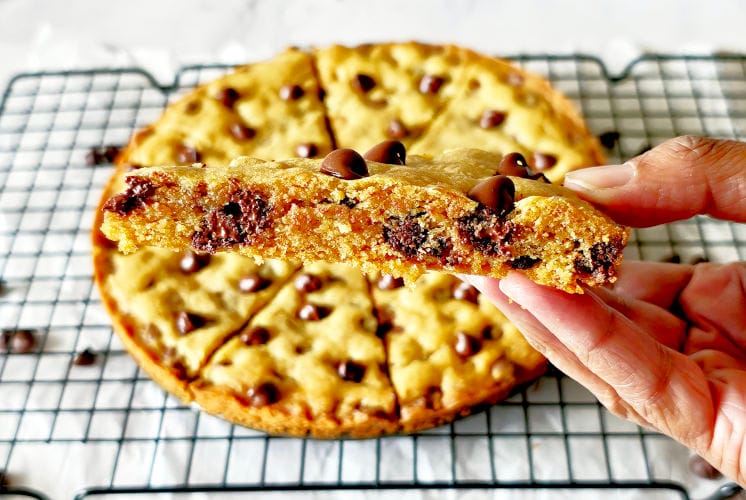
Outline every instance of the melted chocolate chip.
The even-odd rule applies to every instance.
[[[231,134],[236,140],[241,141],[245,141],[251,139],[256,136],[256,130],[252,128],[246,126],[240,123],[236,122],[231,125],[229,129]]]
[[[537,152],[533,153],[533,166],[537,171],[541,172],[552,167],[557,163],[557,159],[554,155]]]
[[[521,256],[509,261],[511,268],[520,270],[524,270],[529,269],[540,263],[542,259],[528,256]]]
[[[454,349],[459,356],[467,357],[477,353],[481,348],[481,344],[480,340],[463,332],[459,331],[456,335],[456,341],[454,345]]]
[[[620,137],[620,133],[617,131],[608,131],[603,133],[598,136],[600,142],[605,148],[609,149],[613,149],[616,145]]]
[[[270,332],[266,328],[259,326],[255,326],[241,333],[239,339],[246,345],[251,346],[262,345],[267,343],[270,339]]]
[[[506,155],[502,158],[497,170],[497,174],[505,175],[524,178],[529,175],[528,164],[523,155],[517,152],[513,152]]]
[[[376,308],[374,311],[378,324],[376,330],[376,337],[383,338],[386,334],[394,329],[393,316],[392,312],[388,309],[384,308]]]
[[[406,161],[406,148],[401,142],[392,140],[382,142],[373,147],[364,154],[364,159],[381,163],[396,165],[405,165]]]
[[[27,354],[33,351],[36,345],[36,340],[35,331],[28,329],[20,329],[16,330],[8,329],[4,329],[0,338],[0,347],[7,353]]]
[[[268,287],[271,283],[271,281],[255,273],[253,274],[245,275],[239,280],[238,285],[239,290],[244,293],[248,293],[257,292],[262,290]]]
[[[493,211],[483,206],[479,206],[473,213],[457,220],[457,226],[462,239],[487,255],[494,256],[501,256],[507,253],[510,242],[517,227],[511,222],[504,219]]]
[[[317,291],[321,289],[323,284],[321,279],[317,276],[312,274],[306,273],[302,273],[295,278],[294,282],[294,286],[299,292],[304,293],[311,293]]]
[[[689,463],[689,469],[698,477],[711,480],[717,479],[721,477],[721,473],[702,457],[698,455],[691,456]]]
[[[318,154],[318,149],[316,145],[312,143],[301,143],[296,146],[296,156],[303,158],[312,158]]]
[[[425,94],[436,94],[444,83],[444,79],[438,76],[429,74],[425,74],[420,80],[418,87],[420,93]]]
[[[480,128],[487,129],[494,128],[502,124],[506,117],[506,113],[494,110],[485,110],[480,118],[479,122]]]
[[[226,107],[229,108],[233,108],[236,102],[240,96],[237,90],[231,87],[221,88],[217,95],[217,99]]]
[[[421,214],[402,217],[390,217],[383,227],[383,238],[392,248],[409,258],[419,258],[425,256],[443,257],[449,254],[451,246],[444,237],[431,237],[429,230],[417,220]]]
[[[73,359],[72,363],[77,366],[89,366],[95,364],[97,357],[96,353],[89,348],[86,349],[78,353]]]
[[[409,135],[409,132],[405,126],[400,120],[396,119],[392,119],[389,123],[386,130],[386,135],[392,139],[401,139]]]
[[[368,92],[375,87],[376,83],[374,79],[370,75],[362,74],[358,74],[352,79],[351,84],[354,90],[358,92],[363,94]]]
[[[314,304],[307,303],[299,309],[297,313],[297,317],[303,320],[308,321],[317,321],[322,319],[328,316],[332,311],[328,308],[323,306],[319,306]]]
[[[155,192],[155,188],[151,182],[146,178],[129,176],[124,179],[128,186],[125,192],[114,196],[108,199],[103,206],[103,210],[113,212],[121,216],[125,216],[134,209],[144,207],[149,197]]]
[[[478,304],[479,291],[471,285],[465,282],[459,282],[454,288],[452,292],[453,298],[470,302],[476,304]]]
[[[476,185],[468,192],[467,196],[471,199],[478,202],[483,206],[491,210],[500,216],[504,216],[514,209],[515,193],[515,185],[509,177],[502,175],[497,175],[489,178]]]
[[[285,101],[294,101],[300,99],[304,95],[304,91],[302,87],[296,84],[292,85],[288,84],[281,87],[279,91],[280,98]]]
[[[270,382],[266,382],[251,388],[246,393],[249,399],[249,403],[254,407],[262,407],[279,401],[280,397],[280,392],[276,385]]]
[[[351,149],[338,149],[329,153],[322,162],[320,172],[329,175],[346,180],[352,180],[361,178],[369,175],[365,160],[355,151]]]
[[[593,276],[600,279],[607,279],[612,275],[611,270],[614,263],[622,251],[622,246],[620,241],[612,241],[610,242],[600,242],[596,243],[591,247],[590,258],[587,255],[583,254],[574,260],[574,266],[576,270]]]
[[[199,254],[191,250],[186,250],[183,254],[180,260],[180,269],[186,273],[193,273],[197,272],[209,264],[211,257],[207,254]]]
[[[366,369],[364,365],[351,361],[345,361],[338,364],[337,371],[339,377],[346,381],[358,383],[363,379]]]
[[[177,315],[176,322],[176,326],[179,333],[183,335],[187,334],[194,330],[203,326],[206,324],[206,320],[199,315],[182,311]]]
[[[201,156],[198,151],[192,147],[187,145],[181,145],[176,149],[175,156],[178,163],[188,165],[199,162]]]
[[[404,282],[402,278],[398,278],[393,276],[389,274],[381,274],[377,282],[377,285],[380,290],[393,290],[404,286]]]

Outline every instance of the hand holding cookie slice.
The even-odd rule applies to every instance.
[[[570,292],[582,293],[582,284],[597,285],[613,282],[629,232],[565,188],[548,183],[540,174],[534,174],[520,154],[503,156],[474,149],[451,150],[435,157],[407,156],[402,145],[392,142],[376,146],[363,157],[349,149],[334,150],[323,159],[294,159],[270,162],[249,158],[237,158],[227,167],[214,168],[184,167],[158,167],[143,169],[127,176],[127,189],[106,201],[102,231],[126,253],[144,245],[176,249],[190,248],[202,252],[230,251],[253,257],[353,263],[367,271],[380,271],[413,280],[428,270],[503,277],[511,270],[520,270],[536,282]]]

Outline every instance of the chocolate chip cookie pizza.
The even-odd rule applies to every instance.
[[[171,393],[227,420],[275,433],[329,437],[348,436],[363,437],[428,428],[504,398],[517,386],[533,380],[545,370],[545,361],[501,314],[472,288],[451,275],[434,272],[423,275],[410,286],[388,274],[365,273],[347,265],[265,258],[261,263],[234,253],[177,252],[147,246],[125,255],[99,231],[105,211],[99,209],[93,231],[95,278],[117,334],[144,371]],[[418,154],[436,156],[454,145],[450,135],[458,134],[460,146],[479,147],[501,156],[521,152],[532,172],[557,182],[567,170],[601,162],[600,147],[569,104],[540,80],[508,64],[457,47],[396,43],[349,48],[337,47],[307,51],[291,49],[268,61],[245,66],[194,90],[168,106],[159,120],[136,134],[117,159],[117,169],[102,196],[102,207],[110,197],[127,189],[126,176],[144,166],[207,164],[206,171],[242,156],[274,160],[292,158],[323,158],[336,148],[355,148],[362,152],[385,140],[398,140]],[[459,110],[450,106],[454,99],[470,99],[457,127],[443,126],[439,117]],[[504,113],[503,122],[486,128],[480,123],[486,109]],[[482,144],[485,132],[502,139]],[[463,203],[489,205],[489,200],[478,198]],[[584,263],[592,276],[592,259]],[[510,178],[516,187],[524,180]]]

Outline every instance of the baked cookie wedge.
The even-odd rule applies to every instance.
[[[402,144],[389,142],[376,146],[365,156],[388,163],[366,160],[351,149],[335,150],[322,160],[293,159],[276,163],[241,157],[225,168],[173,167],[142,169],[127,176],[127,189],[105,202],[102,231],[126,253],[144,245],[211,253],[228,250],[255,257],[353,263],[368,271],[381,271],[413,281],[427,270],[487,275],[500,278],[512,270],[520,270],[536,282],[574,293],[582,293],[581,284],[600,285],[613,281],[629,232],[566,189],[531,175],[521,155],[502,156],[474,149],[454,150],[433,158],[414,156],[407,159]]]

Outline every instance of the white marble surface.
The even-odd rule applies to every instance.
[[[559,2],[536,0],[363,0],[285,0],[219,0],[128,0],[106,1],[74,0],[0,0],[0,85],[4,86],[10,75],[22,71],[81,67],[144,66],[161,79],[167,81],[175,68],[186,63],[224,62],[239,63],[267,57],[288,45],[302,45],[409,39],[455,42],[496,54],[581,52],[599,56],[618,69],[642,51],[681,53],[727,51],[746,53],[746,3],[738,0],[687,1],[667,0],[648,1],[578,0]]]

